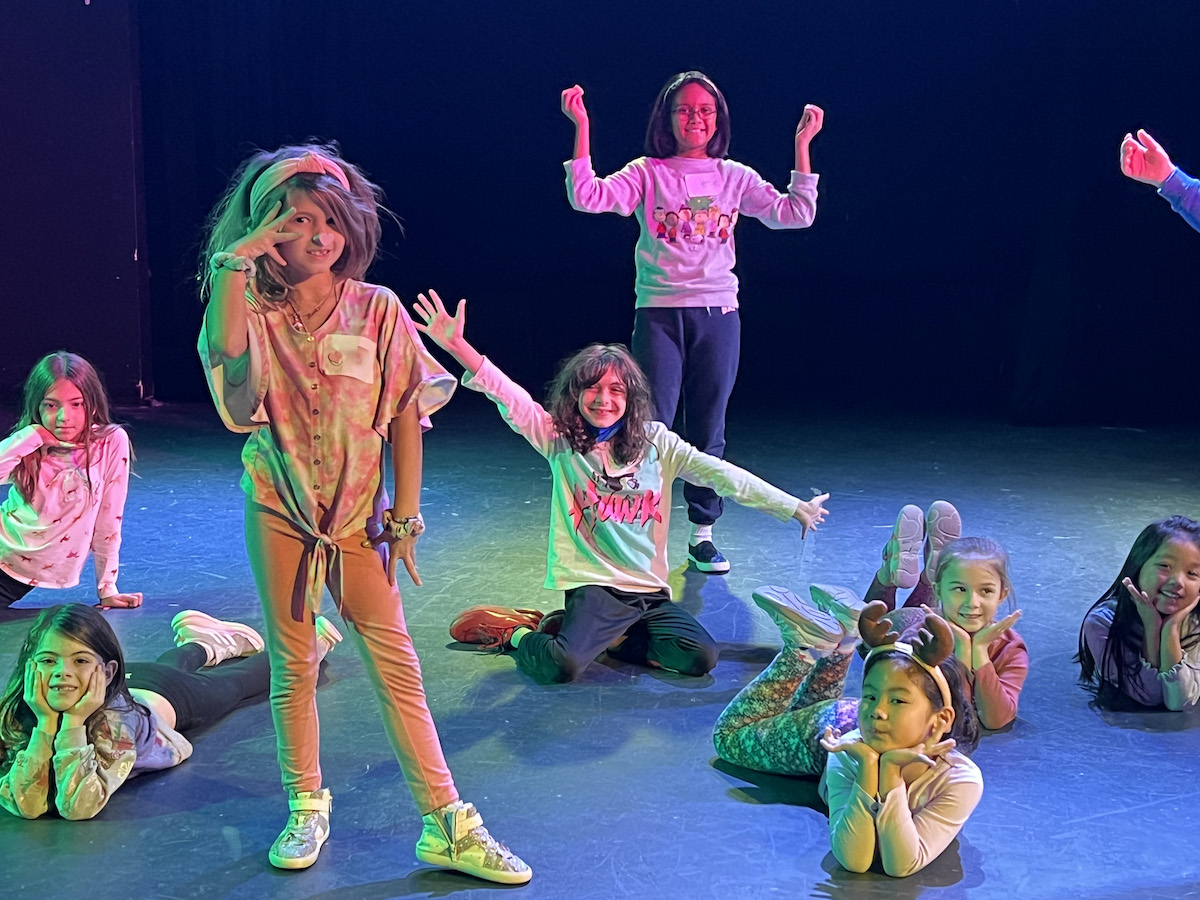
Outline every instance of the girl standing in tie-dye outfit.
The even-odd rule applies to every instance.
[[[422,438],[429,416],[449,399],[455,383],[426,351],[409,317],[391,290],[360,281],[375,256],[380,234],[379,189],[329,147],[309,145],[257,153],[242,165],[211,217],[201,274],[208,304],[198,346],[216,406],[229,429],[249,434],[243,453],[247,548],[263,607],[272,672],[271,703],[291,817],[269,853],[272,864],[285,869],[312,866],[329,834],[330,792],[321,785],[315,694],[318,669],[314,618],[327,585],[361,653],[379,699],[387,732],[425,823],[416,854],[424,861],[509,884],[529,881],[531,869],[490,837],[473,805],[460,802],[426,703],[417,656],[408,634],[394,577],[399,559],[418,585],[413,547],[424,526],[419,510]],[[391,441],[396,500],[389,508],[382,471],[384,441]]]

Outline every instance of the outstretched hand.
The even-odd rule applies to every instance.
[[[829,499],[830,495],[827,491],[807,501],[800,500],[792,516],[802,524],[802,538],[807,535],[809,530],[816,531],[818,525],[824,522],[828,512],[822,504]]]
[[[1120,166],[1123,174],[1134,180],[1155,186],[1160,186],[1171,175],[1175,168],[1166,152],[1158,142],[1143,129],[1139,129],[1136,139],[1130,132],[1123,139],[1120,150]]]
[[[276,244],[293,241],[301,237],[301,233],[281,231],[289,218],[295,213],[294,207],[281,211],[283,205],[280,201],[275,204],[259,226],[253,230],[228,250],[235,255],[256,259],[264,255],[270,256],[279,265],[286,266],[286,262],[276,248]]]
[[[577,84],[562,91],[561,99],[561,111],[577,126],[588,123],[588,114],[583,99],[584,89]]]
[[[415,585],[422,586],[416,567],[415,548],[419,535],[409,534],[396,536],[385,530],[378,535],[362,542],[362,546],[377,549],[382,545],[386,545],[387,549],[386,571],[389,585],[396,585],[397,563],[402,560],[409,575]]]
[[[809,143],[821,129],[823,125],[824,113],[823,109],[813,104],[806,104],[797,128],[795,137],[797,142]]]
[[[845,753],[856,760],[861,765],[875,765],[879,760],[879,754],[860,738],[850,738],[831,726],[827,726],[820,740],[821,746],[830,753]]]
[[[424,294],[418,294],[418,299],[413,307],[420,321],[414,323],[417,330],[427,335],[441,348],[449,350],[454,345],[464,341],[466,299],[461,299],[453,316],[448,313],[438,293],[430,288],[428,297]]]

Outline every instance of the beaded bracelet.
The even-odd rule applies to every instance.
[[[394,517],[391,510],[387,509],[383,513],[383,519],[382,526],[384,531],[392,537],[397,539],[405,537],[415,537],[423,533],[426,527],[423,518],[420,513],[413,516],[398,518]]]

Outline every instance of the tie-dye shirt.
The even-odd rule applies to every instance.
[[[83,449],[44,445],[39,431],[32,425],[19,430],[0,443],[0,482],[10,482],[13,472],[24,457],[42,452],[34,498],[27,502],[13,486],[0,508],[0,569],[14,579],[34,587],[67,588],[76,586],[91,548],[99,599],[116,596],[122,521],[130,471],[130,445],[127,433],[115,424],[95,428],[87,460]]]
[[[464,373],[462,384],[491,398],[513,430],[522,435],[549,463],[553,477],[546,588],[563,591],[593,583],[632,592],[670,591],[666,545],[671,511],[671,488],[676,477],[704,486],[785,521],[793,517],[799,500],[731,463],[699,451],[657,421],[647,426],[645,451],[638,460],[627,466],[615,465],[605,443],[586,454],[577,453],[557,431],[549,413],[486,358],[474,377]]]
[[[259,302],[248,292],[249,351],[234,361],[211,352],[205,327],[201,331],[198,347],[216,407],[228,429],[249,434],[241,456],[245,471],[241,484],[248,499],[278,513],[316,541],[305,592],[310,609],[317,609],[328,572],[335,601],[340,604],[339,552],[335,544],[363,530],[387,505],[383,476],[384,447],[391,420],[410,404],[416,402],[423,430],[430,427],[428,416],[448,402],[457,382],[427,352],[411,319],[393,292],[380,286],[347,280],[330,318],[310,334],[293,327],[289,310]]]
[[[0,777],[0,806],[16,816],[31,819],[48,812],[50,772],[53,768],[55,788],[54,801],[59,814],[68,819],[91,819],[104,807],[111,796],[128,778],[141,772],[170,768],[189,758],[193,748],[186,738],[160,720],[152,711],[148,718],[141,710],[122,704],[106,708],[96,731],[95,743],[90,743],[84,726],[60,729],[54,737],[35,729],[27,746],[2,761],[6,769]]]

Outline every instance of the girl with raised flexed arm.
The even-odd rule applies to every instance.
[[[671,429],[680,403],[684,406],[682,437],[705,453],[719,457],[724,454],[726,410],[737,372],[740,353],[738,278],[734,275],[737,224],[741,216],[755,217],[772,229],[805,228],[812,223],[816,212],[817,176],[811,170],[809,143],[822,128],[824,112],[812,104],[805,107],[794,137],[794,165],[787,193],[781,193],[748,167],[725,157],[730,145],[730,117],[725,98],[712,80],[699,71],[686,71],[669,78],[655,100],[645,138],[645,154],[609,177],[598,178],[592,168],[589,118],[579,84],[562,91],[561,110],[576,126],[573,158],[565,163],[568,200],[575,209],[591,213],[612,212],[635,215],[642,229],[635,249],[636,309],[631,351],[649,380],[657,419]],[[730,564],[714,543],[713,526],[723,511],[720,495],[701,485],[684,485],[692,531],[688,544],[688,562],[702,573],[725,573]]]

